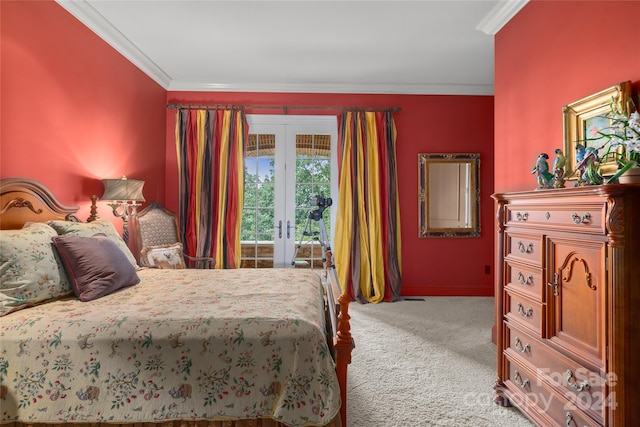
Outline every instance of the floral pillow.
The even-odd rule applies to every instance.
[[[51,239],[57,235],[56,231],[45,223],[30,223],[21,230],[0,230],[0,315],[41,302],[70,294],[72,290],[62,266],[58,261]]]
[[[164,245],[150,246],[146,247],[141,250],[141,264],[145,266],[166,269],[182,269],[186,268],[183,252],[183,248],[181,242],[169,245]]]
[[[103,234],[115,243],[123,252],[134,267],[138,267],[136,260],[127,245],[122,239],[113,225],[109,220],[100,219],[87,223],[57,220],[47,222],[56,231],[58,235],[67,235],[83,237],[92,237],[98,234]]]

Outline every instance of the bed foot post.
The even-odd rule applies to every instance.
[[[347,406],[347,367],[351,362],[351,354],[355,344],[350,332],[350,317],[348,310],[351,299],[348,295],[343,293],[338,299],[340,310],[338,317],[338,328],[336,340],[334,345],[336,352],[336,370],[340,386],[341,398],[342,402],[341,409],[341,421],[343,426],[347,426],[347,416],[346,412]]]

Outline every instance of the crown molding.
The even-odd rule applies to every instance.
[[[395,83],[373,84],[350,83],[340,84],[326,84],[322,83],[312,84],[268,83],[198,83],[179,81],[175,81],[119,31],[105,18],[85,0],[55,0],[58,4],[66,10],[167,91],[234,92],[273,92],[296,93],[347,93],[370,94],[405,94],[428,95],[493,95],[494,91],[493,85],[472,84],[453,84],[449,85],[431,84],[409,84]],[[502,0],[483,21],[483,23],[493,16],[500,16],[504,21],[501,25],[507,22],[529,0]]]
[[[488,35],[494,35],[510,20],[527,4],[529,0],[501,0],[477,26],[476,29],[483,32]]]
[[[360,94],[404,94],[427,95],[494,95],[494,85],[471,84],[467,85],[407,84],[360,84],[356,83],[334,84],[325,84],[321,83],[313,84],[263,83],[238,83],[230,84],[182,82],[173,80],[170,84],[168,90],[173,91],[227,92],[266,92],[289,93],[337,93]]]
[[[168,89],[171,82],[171,77],[167,74],[120,32],[107,20],[85,0],[56,0],[57,3],[66,10],[83,24],[90,29],[122,55],[165,89]]]

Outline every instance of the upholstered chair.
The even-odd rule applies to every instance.
[[[184,254],[182,242],[180,241],[177,218],[174,213],[154,201],[136,215],[131,217],[131,230],[135,237],[136,246],[134,250],[140,266],[162,268],[214,268],[216,259],[209,257],[194,257]]]

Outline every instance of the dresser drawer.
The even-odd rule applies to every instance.
[[[606,204],[602,203],[587,203],[583,204],[576,204],[569,206],[554,206],[526,205],[506,206],[505,218],[508,226],[529,227],[539,228],[541,226],[550,229],[558,229],[592,233],[603,234],[605,230]]]
[[[601,421],[595,420],[577,407],[575,403],[554,391],[541,377],[516,361],[507,358],[505,362],[507,373],[505,381],[508,390],[505,394],[512,404],[536,418],[537,423],[546,426],[584,426],[595,427],[603,425]]]
[[[509,354],[511,358],[518,358],[527,363],[533,366],[549,366],[546,364],[541,365],[548,359],[548,347],[531,334],[514,324],[506,324],[505,333],[505,353]]]
[[[541,266],[544,254],[542,249],[543,247],[542,241],[543,237],[539,235],[518,233],[516,232],[506,232],[505,251],[505,257],[510,260],[518,260],[533,263],[538,266]]]
[[[539,301],[536,301],[519,294],[509,291],[505,291],[505,309],[506,317],[509,321],[514,322],[536,336],[541,336],[543,329],[545,316],[543,306]]]
[[[537,375],[539,379],[545,379],[557,393],[562,395],[586,412],[596,420],[602,420],[605,407],[612,399],[606,399],[606,380],[597,373],[592,372],[568,358],[558,353],[516,325],[506,325],[506,344],[505,355],[514,361],[530,367]]]
[[[542,270],[539,268],[529,266],[510,261],[506,261],[504,275],[506,281],[505,286],[508,289],[513,289],[526,294],[536,300],[543,302],[545,293],[544,290],[545,288],[543,279]]]

